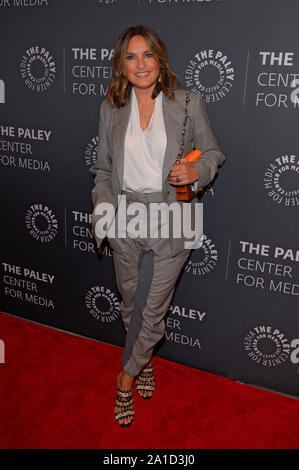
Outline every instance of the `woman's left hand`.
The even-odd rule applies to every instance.
[[[198,178],[198,174],[196,169],[194,165],[186,159],[182,157],[181,163],[175,163],[172,167],[170,172],[169,179],[170,184],[177,186],[189,184],[195,182]],[[179,181],[176,179],[179,178]]]

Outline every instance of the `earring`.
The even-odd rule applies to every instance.
[[[159,84],[161,81],[161,74],[162,76],[161,72],[158,79]]]

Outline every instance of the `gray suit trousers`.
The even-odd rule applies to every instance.
[[[164,318],[172,298],[178,277],[191,250],[186,248],[172,257],[170,253],[170,244],[168,238],[134,238],[128,237],[124,238],[108,237],[109,242],[113,250],[113,257],[117,286],[122,298],[120,309],[122,320],[127,334],[122,359],[122,367],[124,372],[130,376],[134,377],[139,374],[152,357],[154,347],[165,334],[165,325]],[[127,207],[133,202],[141,202],[147,209],[152,202],[163,202],[163,193],[130,193],[123,191],[127,198]]]

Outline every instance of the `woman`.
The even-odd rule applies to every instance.
[[[113,66],[113,76],[108,92],[108,97],[102,104],[100,112],[98,158],[94,166],[95,184],[92,193],[94,208],[92,216],[92,226],[98,249],[106,234],[112,247],[117,285],[122,298],[120,312],[127,334],[122,360],[122,369],[117,378],[117,394],[114,412],[115,419],[123,427],[131,426],[134,416],[133,384],[135,379],[137,392],[144,399],[152,398],[155,388],[154,371],[152,354],[154,347],[165,333],[164,317],[168,309],[179,274],[191,249],[186,247],[184,236],[175,237],[172,230],[177,221],[176,216],[169,237],[154,237],[147,227],[152,223],[149,209],[152,204],[163,202],[169,205],[176,201],[176,185],[192,184],[195,191],[207,185],[214,178],[218,167],[225,159],[211,130],[203,100],[198,94],[191,92],[189,112],[184,140],[184,156],[194,148],[200,149],[202,155],[199,161],[191,163],[184,159],[181,164],[175,164],[180,145],[185,109],[185,90],[178,90],[176,75],[169,66],[165,47],[155,32],[147,27],[139,25],[127,29],[119,38],[116,45]],[[111,204],[114,209],[112,217],[108,218],[104,231],[96,230],[102,204]],[[138,227],[147,230],[137,237],[131,224],[133,212],[129,210],[137,203],[137,208],[143,207]],[[122,238],[117,230],[121,224],[116,216],[126,208],[126,235]],[[162,223],[160,219],[154,223],[153,230],[161,229]],[[199,240],[201,233],[197,233],[195,243]],[[190,204],[195,207],[195,197]]]

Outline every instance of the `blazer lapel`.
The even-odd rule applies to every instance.
[[[130,115],[132,98],[131,100],[131,96],[129,101],[124,107],[120,108],[115,111],[114,121],[112,135],[112,139],[114,162],[116,167],[120,185],[121,188],[123,181],[124,159],[124,154],[125,138]]]

